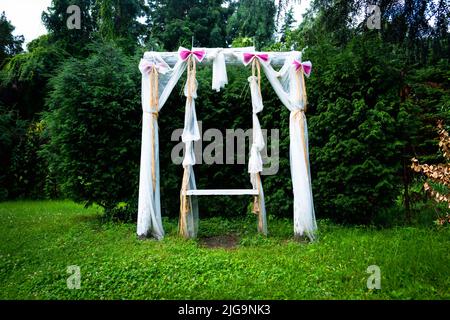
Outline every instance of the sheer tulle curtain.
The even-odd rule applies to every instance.
[[[275,71],[269,63],[263,62],[262,65],[264,71],[275,92],[281,101],[290,111],[290,164],[294,198],[294,235],[299,236],[307,235],[312,240],[314,240],[317,228],[314,209],[309,160],[308,137],[308,131],[306,118],[305,114],[306,110],[306,91],[303,72],[302,69],[297,70],[294,61],[301,61],[301,52],[293,52],[287,57],[283,66],[279,72]]]
[[[260,175],[263,169],[263,163],[261,153],[265,146],[264,140],[259,120],[258,115],[263,109],[263,104],[261,90],[261,63],[264,62],[254,55],[250,60],[244,58],[244,55],[249,53],[244,53],[242,57],[244,65],[251,65],[252,74],[248,79],[250,87],[252,106],[252,141],[249,158],[248,171],[250,175],[250,179],[253,189],[258,190],[258,196],[255,196],[253,207],[253,212],[258,215],[258,231],[267,236],[267,223],[263,187]]]
[[[196,77],[196,67],[197,63],[201,63],[206,55],[206,51],[202,49],[192,49],[191,51],[181,47],[180,50],[185,52],[187,67],[187,74],[186,83],[184,89],[184,94],[186,98],[185,111],[184,127],[182,135],[182,140],[185,145],[185,152],[182,164],[184,169],[182,182],[182,186],[180,192],[180,207],[179,230],[179,234],[186,238],[195,238],[198,231],[198,204],[196,195],[186,195],[189,190],[196,190],[195,176],[193,168],[195,164],[194,142],[201,138],[197,121],[195,106],[195,101],[197,97],[197,93],[198,83]]]
[[[159,171],[159,150],[158,127],[158,116],[159,112],[164,105],[173,89],[186,68],[186,62],[179,60],[172,69],[161,57],[158,52],[146,52],[143,58],[140,62],[139,67],[142,74],[142,106],[143,112],[142,131],[141,154],[138,209],[137,232],[138,236],[146,237],[151,235],[157,239],[161,239],[165,236],[161,218]]]

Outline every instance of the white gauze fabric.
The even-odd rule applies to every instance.
[[[228,81],[226,65],[226,57],[230,60],[235,59],[240,59],[240,54],[243,52],[254,52],[256,48],[252,47],[244,47],[240,48],[200,48],[206,51],[206,59],[212,62],[212,89],[218,92],[228,84]]]
[[[303,103],[301,98],[302,84],[299,80],[293,63],[295,59],[301,62],[301,52],[294,51],[287,57],[283,66],[279,72],[276,72],[269,63],[261,63],[264,71],[275,92],[283,104],[291,111],[290,116],[290,163],[292,180],[294,197],[294,234],[298,236],[307,235],[312,242],[315,238],[317,227],[314,209],[309,160],[307,120],[305,116]]]
[[[182,136],[182,140],[185,144],[185,152],[182,164],[186,171],[187,169],[189,178],[188,181],[187,190],[195,190],[196,188],[195,176],[193,168],[195,164],[194,142],[201,138],[197,121],[195,106],[195,100],[197,97],[197,93],[198,83],[194,73],[190,75],[188,71],[188,77],[184,89],[184,94],[186,97],[185,113],[184,126]],[[198,202],[196,196],[188,196],[189,200],[189,210],[186,217],[187,231],[188,238],[195,238],[197,234],[199,217],[198,212]],[[200,58],[193,54],[186,60],[195,59],[196,62],[202,62],[204,57]],[[193,48],[192,51],[201,50],[205,50],[197,48]],[[179,51],[187,49],[180,47]]]
[[[150,105],[150,80],[149,71],[153,65],[157,68],[158,74],[158,111],[163,107],[174,87],[183,73],[186,67],[186,62],[179,60],[172,69],[161,57],[159,53],[155,52],[146,52],[140,62],[139,67],[142,74],[142,93],[141,97],[143,113],[142,129],[141,158],[139,186],[138,214],[137,225],[137,232],[138,236],[147,236],[151,235],[157,239],[162,239],[164,236],[164,231],[161,219],[160,193],[159,172],[159,151],[158,128],[157,118],[152,115]],[[152,143],[154,143],[156,184],[154,189],[153,187],[152,170],[151,166],[153,157],[153,153]]]
[[[262,230],[263,234],[267,235],[267,223],[263,188],[259,173],[263,171],[263,163],[261,153],[265,146],[264,140],[259,120],[257,114],[263,110],[263,106],[262,97],[259,88],[257,76],[252,75],[248,79],[250,87],[252,106],[252,142],[249,159],[248,170],[250,174],[250,179],[253,189],[257,189],[259,193],[258,199],[260,212],[262,223]],[[260,63],[264,63],[265,62],[259,59]],[[248,64],[243,61],[244,65]],[[252,59],[258,59],[256,57]]]
[[[222,48],[218,48],[208,51],[207,58],[213,60],[212,77],[212,89],[218,93],[222,87],[223,89],[227,83],[228,85],[228,80],[225,60],[225,56]]]

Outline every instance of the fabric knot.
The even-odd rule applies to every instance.
[[[194,56],[200,63],[203,60],[206,54],[206,51],[204,50],[189,50],[185,48],[180,47],[179,51],[179,55],[182,60],[185,61],[191,56]]]
[[[261,54],[255,53],[243,53],[243,61],[244,65],[247,65],[255,58],[262,61],[267,62],[269,61],[269,56],[268,54],[260,53]]]
[[[309,61],[301,62],[297,60],[295,60],[294,59],[293,64],[295,67],[296,71],[303,70],[304,74],[308,77],[310,76],[312,69],[312,63]]]

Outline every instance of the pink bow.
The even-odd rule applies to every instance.
[[[199,62],[201,62],[205,56],[206,55],[206,51],[204,50],[189,50],[184,48],[180,48],[179,50],[179,54],[180,58],[184,61],[188,59],[189,56],[194,55]]]
[[[312,63],[309,61],[301,62],[297,60],[294,60],[293,63],[295,66],[296,71],[300,70],[300,68],[302,68],[305,75],[308,77],[310,76],[312,69]]]
[[[269,55],[267,54],[248,53],[247,53],[243,53],[243,59],[244,65],[248,65],[255,57],[265,62],[268,62],[269,60]]]
[[[167,66],[165,64],[161,63],[156,63],[145,60],[143,60],[140,67],[144,73],[150,73],[153,67],[155,67],[158,72],[158,73],[165,74],[168,70]]]

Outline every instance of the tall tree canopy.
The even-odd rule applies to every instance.
[[[148,13],[148,8],[145,4],[145,0],[104,0],[96,2],[99,9],[98,23],[101,36],[105,39],[109,40],[113,40],[121,46],[127,52],[133,52],[137,45],[144,40],[144,36],[146,32],[146,25],[138,21],[138,18],[144,18]]]
[[[367,0],[352,0],[348,1],[338,0],[314,0],[312,6],[317,18],[317,25],[320,25],[323,31],[338,44],[345,44],[357,33],[367,29],[365,19],[360,19],[373,14],[366,9],[371,5],[379,5],[382,22],[380,33],[384,41],[402,46],[407,50],[407,54],[411,61],[424,62],[433,56],[428,55],[431,47],[439,57],[450,57],[450,36],[449,32],[450,10],[450,3],[445,0],[381,0],[377,1]]]
[[[275,2],[271,0],[242,0],[238,2],[236,10],[230,18],[227,27],[228,36],[232,39],[238,37],[253,37],[258,48],[269,44],[273,39],[275,28],[275,16],[277,11],[275,6]]]
[[[229,1],[219,0],[154,0],[149,2],[151,10],[150,22],[151,30],[150,37],[160,42],[166,50],[174,50],[180,45],[191,47],[192,37],[194,37],[194,46],[216,47],[222,47],[227,45],[227,37],[225,28],[229,17],[234,12],[234,4]]]
[[[139,73],[136,66],[144,49],[176,50],[179,45],[190,47],[193,35],[195,46],[219,47],[257,45],[258,49],[286,50],[307,48],[303,57],[314,62],[313,76],[308,80],[308,112],[313,190],[318,216],[353,223],[379,223],[395,206],[395,213],[402,203],[408,213],[416,181],[409,169],[410,159],[414,156],[428,163],[442,162],[434,140],[436,119],[443,119],[450,123],[450,78],[449,3],[445,0],[349,0],[315,0],[297,30],[290,30],[293,21],[292,6],[299,3],[289,0],[54,0],[42,17],[49,33],[29,43],[27,53],[20,53],[21,38],[11,36],[13,28],[3,15],[0,26],[3,66],[1,73],[0,102],[0,146],[3,156],[0,168],[1,197],[48,195],[44,190],[60,190],[76,200],[100,203],[111,210],[123,201],[135,215],[140,137]],[[250,71],[237,66],[228,68],[230,84],[218,94],[210,90],[211,68],[199,68],[197,76],[202,99],[198,100],[198,117],[203,120],[203,129],[209,128],[219,117],[227,128],[245,128],[250,126],[247,109],[241,106],[251,104],[243,86]],[[288,162],[289,150],[288,111],[283,108],[266,81],[262,81],[265,109],[260,124],[266,128],[280,128],[280,166],[278,175],[264,177],[268,211],[272,214],[290,216],[292,211],[291,186]],[[161,135],[161,170],[166,178],[161,183],[164,211],[176,216],[181,168],[170,161],[171,135]],[[245,167],[240,166],[198,166],[200,188],[212,187],[211,182],[232,187],[249,183]],[[169,132],[183,125],[183,95],[176,89],[166,104],[171,105],[159,122],[161,131]],[[232,214],[242,214],[248,203],[225,199],[204,201],[211,214],[222,213],[224,207]],[[369,4],[378,4],[381,14],[381,29],[369,30],[365,19],[372,13],[365,10]],[[67,6],[77,4],[81,10],[81,29],[67,29]],[[88,150],[96,145],[95,155]]]
[[[15,36],[12,34],[15,29],[15,27],[8,21],[6,17],[5,12],[2,12],[0,19],[0,67],[2,66],[6,58],[13,56],[18,53],[22,52],[22,45],[24,41],[24,36]]]
[[[98,9],[96,5],[97,0],[52,0],[51,6],[47,10],[42,13],[42,20],[49,33],[49,40],[53,43],[57,42],[59,47],[73,55],[86,54],[85,46],[93,41],[94,31],[98,30],[96,19],[98,15]],[[80,9],[81,25],[80,23],[81,29],[69,29],[67,26],[67,20],[71,14],[67,14],[67,8],[71,5],[77,5]]]

